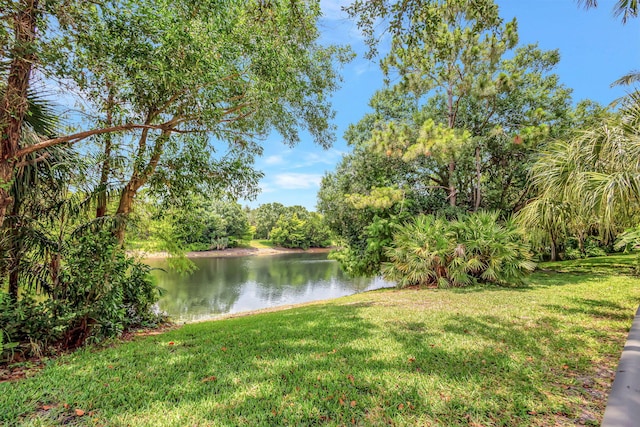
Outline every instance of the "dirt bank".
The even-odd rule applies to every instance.
[[[185,255],[189,258],[212,257],[228,257],[251,256],[257,256],[274,255],[292,253],[328,253],[332,248],[311,248],[307,250],[299,249],[292,249],[277,247],[272,248],[233,248],[222,250],[189,252]],[[153,259],[166,258],[169,256],[167,252],[163,252],[147,253],[143,251],[135,251],[134,253],[145,259]]]

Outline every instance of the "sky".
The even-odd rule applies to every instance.
[[[599,8],[587,10],[578,7],[576,0],[497,0],[501,16],[506,20],[517,18],[520,45],[536,43],[544,50],[560,49],[561,60],[555,72],[565,86],[572,89],[574,104],[586,98],[607,105],[623,95],[629,90],[621,87],[610,88],[611,83],[628,72],[640,69],[640,19],[631,20],[624,25],[612,15],[613,0],[600,0]],[[351,151],[342,137],[349,124],[356,123],[370,110],[368,103],[375,91],[383,87],[383,78],[378,66],[378,60],[371,61],[364,58],[365,46],[356,26],[340,8],[349,4],[350,0],[321,0],[323,17],[319,22],[323,44],[349,44],[358,57],[342,68],[343,81],[340,90],[333,95],[333,106],[336,112],[334,123],[337,127],[336,140],[332,148],[326,150],[313,144],[310,137],[303,135],[303,141],[293,148],[283,145],[278,135],[272,135],[263,142],[264,152],[262,157],[256,159],[256,167],[265,174],[260,183],[262,191],[254,201],[240,200],[242,204],[253,208],[265,203],[278,202],[287,206],[300,204],[310,210],[315,210],[320,182],[324,174],[333,172],[343,155]]]

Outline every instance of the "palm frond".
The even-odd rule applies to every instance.
[[[614,81],[611,85],[612,87],[617,86],[629,86],[640,82],[640,70],[635,70],[631,72],[624,75],[618,79]]]

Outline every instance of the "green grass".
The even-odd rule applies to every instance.
[[[275,245],[269,240],[264,239],[266,240],[251,240],[250,245],[250,247],[259,249],[270,248],[274,247]]]
[[[103,348],[87,348],[57,360],[29,379],[0,384],[0,425],[53,425],[164,426],[301,425],[540,426],[599,424],[617,363],[640,296],[640,279],[617,274],[619,268],[605,268],[605,263],[629,265],[630,257],[600,259],[574,263],[572,274],[549,271],[569,264],[547,264],[522,288],[484,287],[448,290],[383,290],[288,310],[188,325],[169,332]],[[76,417],[75,408],[86,413]]]

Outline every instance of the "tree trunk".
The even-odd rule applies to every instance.
[[[474,212],[477,212],[480,206],[481,200],[481,155],[480,148],[478,145],[475,150],[476,172],[476,184],[475,195]]]
[[[448,167],[448,177],[449,195],[448,197],[450,206],[455,207],[457,199],[457,193],[455,185],[454,176],[456,165],[456,163],[453,155],[452,154]],[[455,114],[453,102],[453,90],[451,84],[447,90],[448,99],[447,97],[448,119],[448,127],[453,130],[455,126]]]
[[[13,167],[11,163],[4,159],[0,159],[0,228],[3,224],[7,209],[12,205],[13,199],[11,196],[9,191],[12,184],[13,176]],[[4,141],[2,141],[3,145]]]
[[[585,257],[586,257],[585,243],[586,236],[585,238],[585,233],[579,233],[577,234],[579,250],[582,256]]]
[[[98,189],[99,193],[97,199],[96,218],[100,218],[105,216],[107,211],[107,190],[108,180],[111,169],[112,136],[111,133],[107,133],[105,136],[104,158],[101,170],[100,180]],[[113,91],[110,85],[108,83],[108,96],[106,108],[106,119],[105,126],[109,127],[113,126],[113,117],[112,113],[114,105],[114,100]]]
[[[7,251],[9,278],[8,289],[9,297],[14,301],[18,301],[19,291],[19,282],[20,272],[19,268],[21,259],[22,247],[22,242],[19,235],[19,229],[18,218],[21,204],[19,200],[15,200],[12,206],[11,215],[8,222],[9,224],[9,228],[8,232],[11,237],[8,240],[9,247]]]
[[[155,172],[157,166],[165,144],[169,137],[171,131],[165,129],[160,136],[156,139],[154,148],[150,159],[146,166],[141,170],[139,163],[144,153],[146,146],[147,133],[143,132],[139,144],[138,160],[136,159],[133,173],[129,181],[125,186],[122,192],[118,208],[116,214],[119,217],[117,223],[114,233],[120,245],[124,245],[125,230],[126,226],[125,222],[132,209],[134,199],[138,191],[148,180]]]
[[[4,222],[6,212],[12,201],[8,191],[13,177],[15,156],[19,148],[19,142],[21,138],[23,122],[28,110],[27,92],[29,87],[30,75],[35,58],[33,46],[36,36],[36,21],[38,9],[38,0],[21,0],[18,12],[13,16],[15,37],[10,54],[11,59],[4,96],[0,102],[0,227]]]
[[[455,207],[457,198],[457,191],[455,185],[454,176],[456,164],[454,159],[449,162],[449,175],[448,179],[449,189],[449,202],[450,206]]]
[[[556,240],[553,238],[552,237],[551,244],[551,261],[557,261],[557,247]]]
[[[120,245],[124,244],[125,231],[126,227],[125,223],[128,216],[130,214],[134,199],[138,189],[142,184],[138,185],[136,181],[132,179],[127,184],[123,190],[120,199],[119,205],[116,213],[119,218],[116,225],[114,233]]]

